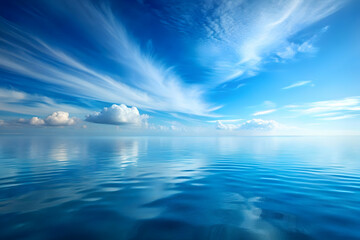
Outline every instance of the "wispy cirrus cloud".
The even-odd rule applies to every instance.
[[[357,117],[360,116],[360,96],[355,96],[353,97],[349,97],[341,99],[334,100],[320,101],[298,105],[293,105],[285,106],[285,108],[292,112],[295,112],[304,115],[309,115],[321,120],[338,120]]]
[[[35,113],[41,115],[45,115],[50,112],[54,112],[60,110],[72,113],[73,114],[83,114],[89,112],[89,110],[83,107],[77,106],[72,105],[67,103],[61,102],[48,97],[36,94],[29,94],[22,91],[17,90],[13,89],[0,88],[0,111],[4,111],[16,113],[32,115]]]
[[[87,64],[70,54],[59,46],[55,47],[29,30],[24,29],[5,19],[0,17],[1,31],[0,44],[1,48],[0,55],[0,68],[10,74],[18,76],[14,81],[25,81],[21,77],[40,82],[45,90],[68,95],[74,97],[111,103],[122,103],[144,109],[184,113],[198,115],[209,115],[213,108],[203,100],[203,91],[198,87],[184,84],[181,79],[170,66],[166,66],[145,50],[141,49],[140,45],[130,36],[123,25],[113,13],[108,5],[96,6],[87,0],[79,2],[71,2],[71,8],[66,8],[66,4],[61,5],[56,11],[65,18],[71,17],[71,21],[81,26],[81,30],[85,37],[94,42],[104,50],[103,56],[108,56],[109,61],[114,61],[122,70],[123,75],[118,72],[111,72],[101,71]],[[64,14],[64,9],[72,14]]]
[[[277,58],[275,58],[275,61],[280,62],[283,60],[291,59],[295,57],[297,55],[303,53],[301,54],[308,53],[316,53],[318,49],[314,44],[321,34],[325,33],[329,28],[329,26],[325,26],[317,33],[308,39],[304,41],[296,43],[294,42],[290,42],[286,45],[279,49],[276,53]]]
[[[331,117],[327,117],[321,119],[323,120],[330,121],[339,120],[351,118],[354,118],[360,116],[360,112],[359,114],[349,114],[337,116]]]
[[[326,0],[322,1],[305,1],[299,0],[283,1],[249,1],[203,0],[199,2],[179,1],[163,1],[158,5],[149,0],[142,2],[156,8],[155,12],[162,20],[165,25],[187,36],[189,35],[198,39],[198,46],[196,59],[204,66],[211,66],[210,82],[214,85],[237,79],[255,75],[266,62],[292,58],[299,52],[305,53],[314,50],[313,44],[318,33],[307,39],[296,39],[295,35],[312,24],[332,14],[341,8],[347,1]],[[326,31],[326,26],[318,32]]]
[[[311,84],[311,81],[301,81],[297,82],[288,86],[281,88],[284,90],[285,90],[289,89],[303,86]]]
[[[264,115],[272,113],[276,111],[276,109],[270,109],[268,110],[256,112],[252,115],[254,116]]]

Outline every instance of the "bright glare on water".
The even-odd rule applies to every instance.
[[[360,239],[360,137],[228,137],[215,138],[165,137],[66,137],[62,138],[44,137],[2,136],[0,140],[0,239],[211,239]]]

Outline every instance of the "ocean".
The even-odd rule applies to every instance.
[[[172,239],[277,239],[360,239],[360,137],[106,137],[0,136],[0,239]]]

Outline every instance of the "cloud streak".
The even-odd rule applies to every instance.
[[[76,106],[65,103],[60,102],[51,98],[36,94],[29,94],[19,90],[11,89],[0,88],[0,110],[9,112],[32,115],[36,113],[40,115],[45,115],[50,112],[54,112],[60,109],[67,112],[74,114],[86,113],[90,111],[83,107]]]
[[[268,110],[256,112],[252,115],[254,116],[264,115],[272,113],[276,111],[276,109],[270,109]]]
[[[15,81],[25,81],[21,77],[40,82],[47,91],[64,94],[74,97],[111,103],[115,102],[135,106],[144,109],[184,113],[198,115],[208,115],[214,109],[202,99],[203,91],[197,87],[184,84],[171,67],[166,66],[158,61],[155,57],[140,48],[139,44],[129,36],[124,26],[120,23],[107,5],[98,7],[85,0],[84,2],[71,2],[71,9],[67,9],[71,14],[72,21],[80,25],[85,37],[93,41],[107,51],[103,55],[108,56],[108,60],[112,61],[122,69],[123,74],[116,72],[103,72],[89,66],[68,53],[65,49],[54,47],[49,43],[35,35],[30,31],[21,28],[3,18],[0,18],[1,29],[0,48],[0,68],[11,74],[18,76]],[[84,30],[91,26],[91,31]],[[63,13],[59,9],[59,14]]]
[[[168,27],[184,34],[197,37],[198,41],[197,59],[204,67],[212,65],[210,81],[214,85],[255,75],[260,69],[263,64],[278,58],[288,59],[294,57],[297,52],[310,52],[314,49],[313,44],[316,35],[306,40],[295,39],[296,34],[307,27],[339,10],[347,1],[326,0],[322,1],[283,0],[261,1],[251,1],[203,0],[199,2],[177,1],[169,1],[163,0],[160,7],[154,12],[161,18],[163,23]],[[151,6],[152,1],[148,1]]]
[[[311,81],[301,81],[297,82],[288,86],[281,88],[284,90],[285,90],[298,87],[307,85],[311,84]]]
[[[301,105],[294,105],[286,106],[285,108],[292,112],[295,112],[304,115],[310,115],[318,119],[323,120],[338,120],[356,117],[360,115],[360,96],[355,96],[353,97],[349,97],[342,99],[333,100],[321,101],[314,102]]]

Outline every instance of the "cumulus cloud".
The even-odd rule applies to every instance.
[[[53,113],[47,117],[44,120],[47,125],[52,126],[57,126],[74,125],[76,122],[76,118],[69,118],[69,113],[67,112],[58,111]]]
[[[124,125],[128,124],[135,125],[140,125],[145,124],[147,123],[148,115],[144,114],[141,115],[136,107],[127,107],[127,106],[123,104],[119,105],[114,104],[109,108],[105,107],[101,112],[96,112],[87,116],[85,120],[89,122],[104,124],[119,125]]]
[[[37,117],[34,117],[30,119],[29,122],[30,125],[36,125],[34,126],[43,125],[45,124],[45,121],[44,120]]]
[[[272,120],[252,119],[239,124],[230,124],[224,123],[221,121],[217,121],[217,126],[216,128],[220,130],[231,130],[229,131],[236,130],[253,130],[266,131],[273,130],[277,128],[281,125],[277,122],[273,120]]]
[[[37,117],[33,117],[29,119],[20,118],[17,123],[28,124],[34,126],[68,126],[73,125],[77,123],[78,119],[74,117],[69,117],[69,112],[57,111],[48,116],[44,119]]]

